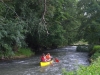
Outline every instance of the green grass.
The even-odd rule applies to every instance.
[[[30,56],[34,54],[31,50],[32,49],[26,48],[22,48],[18,50],[19,51],[15,53],[15,56],[22,55],[29,57]]]
[[[93,52],[93,55],[91,57],[92,60],[94,60],[99,57],[97,56],[100,56],[100,45],[96,45],[92,48],[94,49],[90,52]]]
[[[73,44],[76,45],[88,45],[88,42],[85,42],[84,40],[80,40],[82,41],[79,41]]]
[[[93,50],[98,51],[96,52],[100,52],[100,45],[95,45],[93,48]]]

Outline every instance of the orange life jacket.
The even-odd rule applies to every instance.
[[[47,54],[46,57],[46,59],[51,59],[51,56]]]

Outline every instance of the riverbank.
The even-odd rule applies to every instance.
[[[100,45],[97,45],[93,46],[93,47],[90,52],[90,56],[91,54],[90,58],[91,64],[88,66],[80,66],[80,68],[74,72],[74,71],[69,72],[64,69],[63,70],[63,75],[100,75],[100,70],[99,72],[100,68],[100,65],[99,67],[100,63]]]
[[[12,52],[12,55],[2,54],[1,55],[0,59],[3,60],[18,59],[26,58],[30,57],[35,54],[35,53],[30,50],[32,49],[26,48],[20,48],[18,51],[14,52]]]

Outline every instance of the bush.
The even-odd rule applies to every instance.
[[[93,59],[93,60],[99,57],[97,56],[100,56],[100,45],[95,45],[90,53],[91,55],[91,59]]]
[[[95,45],[97,46],[94,46],[93,50],[96,52],[100,52],[100,45]]]
[[[93,60],[94,60],[100,56],[100,53],[96,52],[91,56],[92,61]]]
[[[11,47],[7,44],[3,44],[2,47],[3,48],[0,48],[1,49],[0,52],[0,59],[2,59],[7,58],[7,59],[12,57],[13,55],[14,57],[14,52],[13,52]],[[2,49],[3,49],[3,50],[2,51]]]

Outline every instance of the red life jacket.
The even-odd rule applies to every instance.
[[[45,62],[46,60],[45,56],[41,56],[41,61]]]

